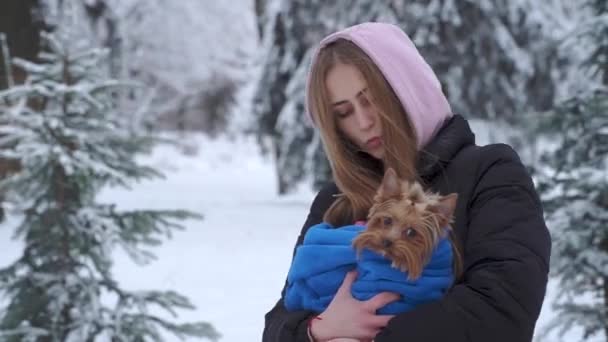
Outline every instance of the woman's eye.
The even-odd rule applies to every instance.
[[[366,107],[370,105],[370,102],[368,98],[366,97],[362,97],[360,101],[361,103],[361,105],[366,106]]]
[[[338,117],[339,118],[345,118],[349,116],[352,112],[353,111],[343,111],[341,112],[336,112],[336,114]]]
[[[385,217],[383,221],[383,222],[385,226],[390,226],[392,223],[392,218],[390,217]]]
[[[366,107],[372,104],[374,99],[370,93],[366,91],[364,95],[362,97],[361,95],[360,101],[361,105],[366,106]]]

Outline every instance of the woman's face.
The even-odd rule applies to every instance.
[[[339,130],[357,146],[363,151],[378,159],[382,158],[384,154],[384,149],[382,137],[382,129],[377,107],[375,105],[368,90],[366,81],[360,71],[352,65],[337,63],[329,72],[325,81],[329,96],[332,113],[336,116],[336,120]]]

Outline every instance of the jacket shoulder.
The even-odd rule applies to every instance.
[[[328,182],[320,188],[312,203],[310,211],[317,215],[322,216],[325,212],[333,203],[336,198],[335,195],[341,193],[337,186],[334,182]]]
[[[491,165],[497,162],[513,162],[521,164],[521,160],[518,154],[510,145],[502,143],[496,143],[481,146],[477,145],[470,145],[466,147],[457,154],[452,161],[452,164],[455,160],[465,167],[471,167],[477,165],[482,166],[480,167]]]
[[[479,147],[479,170],[482,177],[486,172],[491,171],[507,178],[504,179],[513,179],[513,177],[520,179],[530,179],[530,173],[523,163],[519,155],[510,145],[504,144],[491,144],[489,145]]]
[[[503,193],[498,189],[515,186],[521,188],[531,196],[535,202],[539,201],[532,178],[528,170],[522,162],[518,154],[510,145],[501,143],[481,146],[473,145],[466,147],[453,158],[448,167],[447,173],[449,180],[443,191],[447,193],[452,192],[458,192],[460,197],[468,203],[468,208],[481,192],[489,190],[498,190],[497,195]]]
[[[451,165],[461,173],[472,174],[476,176],[477,182],[485,176],[488,171],[492,171],[492,174],[498,174],[509,173],[513,171],[520,177],[528,178],[529,174],[519,155],[510,145],[502,143],[480,146],[472,145],[464,149],[452,160]]]
[[[499,161],[508,162],[515,162],[521,164],[521,160],[518,154],[510,145],[502,143],[498,143],[496,144],[491,144],[479,147],[479,151],[482,161],[491,162],[501,162]]]
[[[504,144],[491,144],[485,146],[479,147],[479,163],[477,171],[477,192],[482,190],[495,189],[499,187],[518,187],[526,191],[531,198],[538,204],[540,200],[530,173],[515,150],[510,145]]]

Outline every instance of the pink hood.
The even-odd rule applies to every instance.
[[[408,36],[398,27],[391,24],[370,22],[356,25],[334,33],[324,38],[320,43],[312,57],[311,66],[315,63],[319,50],[329,43],[341,38],[351,41],[363,50],[377,65],[399,98],[416,130],[418,141],[418,149],[422,148],[434,137],[445,121],[453,115],[449,104],[441,89],[440,83],[433,71],[420,54]],[[309,73],[306,88],[308,93],[310,78]],[[309,117],[312,122],[312,116],[307,110]],[[305,108],[311,108],[307,102]]]

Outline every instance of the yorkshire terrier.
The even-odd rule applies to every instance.
[[[392,267],[408,272],[408,280],[415,280],[420,277],[424,268],[430,260],[435,248],[441,239],[447,237],[451,239],[451,225],[458,195],[454,193],[444,196],[423,190],[422,186],[417,182],[411,182],[399,179],[395,171],[390,167],[385,173],[382,183],[373,199],[374,203],[369,211],[366,229],[353,240],[353,246],[358,254],[365,248],[376,252],[386,257],[392,261]],[[460,272],[460,256],[453,240],[452,242],[455,276],[458,277]]]

